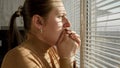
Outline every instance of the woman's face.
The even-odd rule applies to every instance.
[[[43,28],[43,36],[44,40],[45,40],[51,45],[55,45],[57,41],[58,40],[60,35],[64,28],[66,28],[70,26],[70,24],[65,16],[66,12],[65,13],[65,9],[62,2],[59,0],[56,1],[54,0],[52,4],[53,4],[54,7],[53,8],[50,13],[49,12],[48,18],[45,22],[46,24]],[[69,26],[64,26],[67,25]]]

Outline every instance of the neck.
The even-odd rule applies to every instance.
[[[47,51],[51,46],[43,40],[36,36],[32,34],[28,34],[27,42],[29,43],[30,47],[34,48],[34,49],[37,53],[44,54],[47,52]]]

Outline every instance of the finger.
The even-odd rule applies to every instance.
[[[69,37],[74,40],[78,43],[79,43],[79,40],[80,36],[78,34],[77,35],[75,31],[72,31],[68,29],[66,31],[68,35],[69,33]]]
[[[68,35],[70,36],[69,37],[73,40],[77,42],[79,45],[81,43],[80,36],[77,34],[72,33]]]
[[[67,29],[66,32],[68,34],[72,33],[76,33],[77,32]]]
[[[65,30],[63,30],[59,37],[57,43],[56,41],[56,45],[57,45],[62,42],[65,35]]]

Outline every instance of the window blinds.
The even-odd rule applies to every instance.
[[[63,0],[64,4],[67,14],[67,16],[69,20],[71,23],[70,22],[71,26],[72,31],[73,30],[78,34],[80,34],[80,0],[69,0],[69,1],[67,0]],[[77,54],[75,58],[77,62],[76,61],[78,68],[80,68],[80,52],[78,49],[79,53],[78,51]]]
[[[120,0],[87,0],[87,22],[86,27],[87,25],[86,30],[86,38],[84,53],[84,67],[87,68],[120,68]]]

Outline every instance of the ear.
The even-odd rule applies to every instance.
[[[43,25],[44,21],[43,17],[42,17],[39,15],[34,15],[32,18],[32,25],[34,25],[37,29],[41,29]]]

